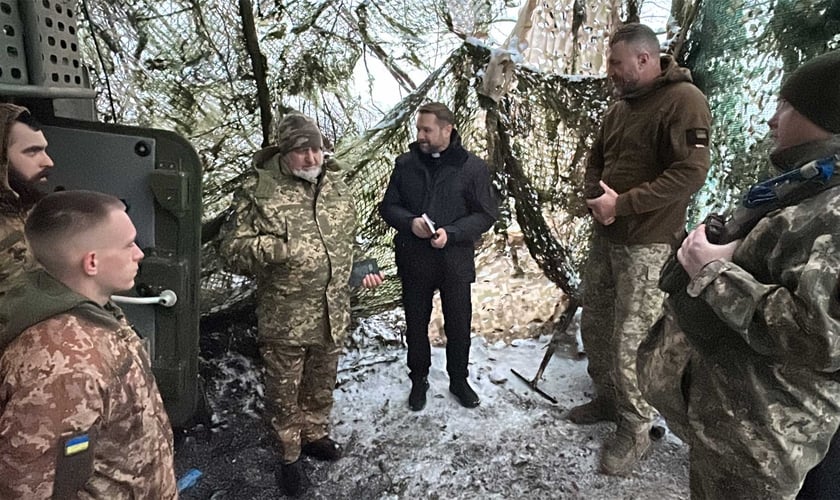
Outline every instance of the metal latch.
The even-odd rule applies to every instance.
[[[173,307],[177,301],[177,296],[175,292],[167,289],[162,291],[159,296],[147,297],[135,297],[112,295],[111,298],[114,302],[128,304],[137,304],[160,305],[166,307]]]

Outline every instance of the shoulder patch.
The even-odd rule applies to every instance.
[[[90,440],[88,434],[84,434],[69,438],[64,445],[64,456],[71,456],[86,450],[90,447]]]
[[[699,128],[689,129],[686,132],[686,139],[687,145],[692,147],[699,148],[705,148],[709,146],[709,133],[707,129]]]

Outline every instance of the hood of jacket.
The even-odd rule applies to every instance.
[[[75,292],[40,268],[24,274],[15,286],[9,290],[0,302],[0,352],[27,328],[54,316],[71,311],[92,321],[107,326],[120,327],[117,317],[122,314],[117,306],[110,304],[104,307]]]
[[[781,151],[775,151],[770,154],[770,159],[774,166],[776,168],[782,172],[797,168],[810,161],[826,158],[835,155],[840,154],[840,135],[834,135],[827,139],[810,142],[791,147]]]
[[[9,180],[9,173],[10,167],[7,153],[9,144],[9,134],[11,127],[22,113],[28,113],[27,109],[23,107],[8,103],[0,103],[0,142],[0,180],[0,207],[16,207],[19,203],[17,193],[11,188]]]
[[[270,146],[260,150],[254,154],[252,161],[252,165],[257,175],[257,179],[255,196],[258,198],[270,198],[278,184],[278,180],[284,177],[300,179],[301,182],[309,182],[295,176],[290,170],[283,160],[282,162],[283,154],[278,146]],[[344,169],[339,162],[330,155],[325,153],[324,156],[322,177],[325,172],[339,172]]]
[[[630,100],[642,98],[667,85],[683,82],[694,83],[690,72],[687,68],[679,67],[672,56],[663,54],[660,58],[661,73],[651,84],[623,96],[622,99]]]

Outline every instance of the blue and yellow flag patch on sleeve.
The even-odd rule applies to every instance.
[[[83,434],[69,439],[65,442],[64,449],[64,456],[71,456],[81,452],[85,451],[89,448],[90,444],[89,436],[87,434]]]

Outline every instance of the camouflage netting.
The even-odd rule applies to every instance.
[[[607,35],[619,20],[635,19],[646,10],[641,1],[579,0],[525,2],[512,30],[500,14],[510,7],[499,1],[461,0],[410,3],[403,1],[272,1],[206,2],[199,0],[174,0],[170,2],[86,0],[87,20],[82,40],[99,94],[102,119],[172,129],[191,140],[205,164],[204,192],[207,221],[222,212],[249,165],[249,156],[267,140],[269,117],[295,108],[316,117],[341,159],[358,202],[360,246],[387,268],[393,265],[389,231],[375,211],[396,157],[413,139],[414,109],[427,98],[446,102],[455,110],[466,147],[487,158],[506,204],[496,232],[521,231],[531,253],[547,276],[572,298],[578,294],[578,271],[587,247],[588,223],[580,196],[584,157],[607,101],[604,52]],[[694,72],[697,83],[708,94],[715,120],[713,166],[709,181],[692,208],[692,222],[711,210],[728,206],[742,188],[766,171],[767,125],[782,76],[799,62],[840,45],[840,4],[835,0],[713,1],[673,0],[671,21],[650,26],[666,35],[668,47]],[[211,241],[205,253],[205,308],[216,307],[244,282],[222,272]],[[363,294],[361,303],[369,308],[393,302],[397,295],[395,279],[385,288]],[[402,99],[392,109],[380,109],[374,95],[383,91],[383,78]],[[500,28],[511,32],[504,44],[491,44],[489,33]],[[355,88],[360,72],[368,74],[367,89]]]

